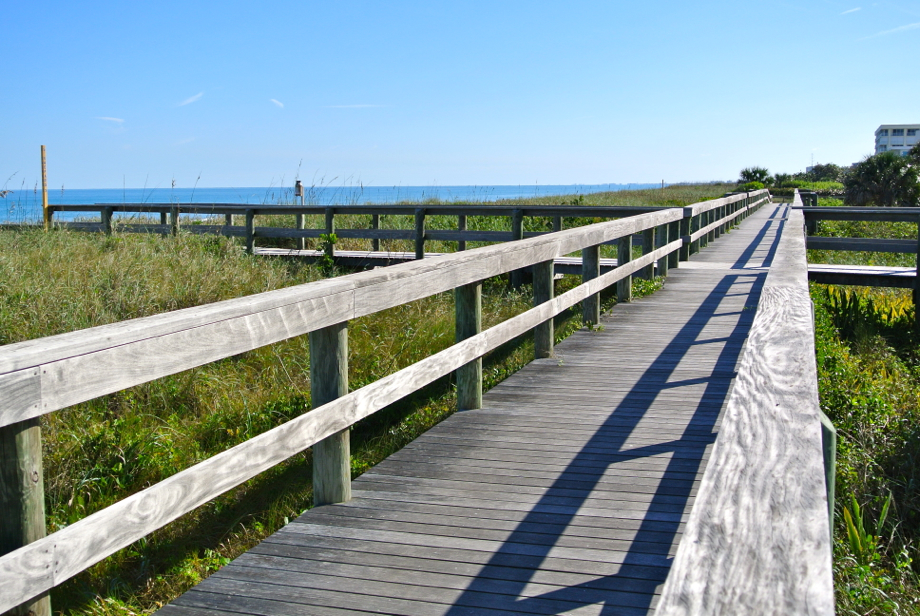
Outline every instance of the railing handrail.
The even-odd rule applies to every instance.
[[[809,293],[802,212],[792,208],[760,295],[758,306],[719,433],[655,613],[667,616],[690,614],[834,614],[829,511],[826,478],[828,460],[821,454],[825,446],[818,395],[812,307]]]
[[[686,220],[683,208],[670,209],[581,227],[534,238],[437,257],[203,306],[0,347],[0,391],[6,403],[0,413],[0,426],[29,419],[89,399],[285,339],[326,328],[394,306],[553,259],[575,251],[596,247],[607,241]],[[295,454],[346,429],[350,425],[463,366],[621,280],[684,247],[689,238],[678,237],[636,259],[622,262],[620,266],[536,307],[378,381],[343,396],[178,473],[46,537],[0,557],[0,613],[33,598],[178,517]],[[768,201],[768,194],[722,214],[718,224],[727,225]]]

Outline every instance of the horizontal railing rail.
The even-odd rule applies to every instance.
[[[0,347],[0,438],[19,453],[18,461],[42,477],[38,417],[84,401],[300,335],[309,334],[314,410],[178,473],[46,537],[34,528],[23,546],[0,557],[0,613],[41,596],[51,588],[217,496],[305,449],[313,446],[315,503],[337,502],[349,499],[348,426],[450,373],[456,373],[459,408],[478,408],[482,401],[481,357],[505,343],[534,329],[536,356],[545,357],[552,353],[552,318],[581,301],[585,323],[598,323],[600,312],[599,292],[617,283],[618,297],[628,300],[631,276],[658,264],[660,274],[675,266],[692,243],[706,242],[771,200],[766,190],[735,195],[689,207],[664,209],[521,240],[340,277],[236,299]],[[456,295],[458,344],[349,394],[342,375],[347,373],[347,321],[452,289]],[[530,266],[534,271],[534,308],[487,330],[481,331],[480,297],[482,280]],[[553,298],[553,259],[581,250],[583,284]],[[599,246],[610,241],[619,241],[619,267],[605,274],[599,274]],[[650,250],[638,258],[632,258],[632,235],[639,232],[649,235]],[[44,500],[32,490],[30,503],[3,501],[10,511],[37,507]],[[19,490],[7,490],[0,498],[29,493],[32,483]],[[682,234],[680,226],[697,227]]]
[[[779,245],[764,284],[741,362],[715,444],[655,613],[668,616],[702,614],[834,614],[831,554],[834,431],[819,407],[811,300],[809,295],[802,212],[794,209],[782,228]]]

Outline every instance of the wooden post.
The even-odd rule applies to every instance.
[[[725,213],[725,206],[719,206],[715,211],[715,219],[720,220],[724,219]],[[723,230],[724,222],[715,228],[714,233],[714,239],[719,239]]]
[[[458,231],[467,231],[467,215],[458,215]],[[466,251],[466,240],[458,240],[458,251]]]
[[[161,225],[165,225],[169,224],[167,211],[163,211],[159,213],[159,217],[160,223]]]
[[[415,210],[415,259],[424,259],[425,227],[425,211],[422,207]]]
[[[173,207],[170,212],[170,219],[169,223],[171,228],[170,229],[170,233],[174,236],[178,235],[179,229],[179,211],[178,207]]]
[[[552,299],[554,295],[554,260],[549,260],[534,264],[533,269],[533,290],[534,296],[533,303],[535,307]],[[554,319],[550,318],[536,326],[534,343],[535,351],[535,359],[553,357],[554,337]]]
[[[224,217],[224,222],[225,226],[229,227],[233,225],[233,221],[232,214],[225,214]],[[165,220],[164,223],[165,225]]]
[[[563,223],[562,216],[553,216],[553,232],[561,231],[563,227]]]
[[[45,145],[41,145],[41,163],[42,187],[43,226],[45,231],[50,230],[52,221],[52,214],[48,208],[47,181],[46,150]]]
[[[657,249],[665,246],[668,242],[668,234],[669,228],[668,224],[663,224],[658,227],[655,234],[655,248]],[[657,259],[657,275],[664,277],[668,274],[669,261],[668,256]]]
[[[375,231],[380,229],[380,214],[372,214],[371,227]],[[372,251],[376,252],[380,250],[380,238],[375,236],[372,240]]]
[[[514,209],[512,212],[511,223],[512,241],[522,240],[524,236],[523,229],[523,211],[520,209]],[[512,289],[518,289],[524,284],[524,274],[523,270],[515,270],[510,273],[511,285]]]
[[[626,264],[632,260],[632,236],[628,235],[618,239],[618,266]],[[631,287],[632,277],[629,276],[617,282],[617,302],[627,302],[631,301],[632,295]]]
[[[674,241],[680,238],[680,227],[681,221],[675,221],[668,224],[668,231],[667,242]],[[678,268],[681,248],[670,253],[667,258],[668,262],[668,268]]]
[[[101,222],[103,231],[106,235],[111,235],[112,231],[112,219],[113,209],[110,207],[103,207],[100,211]]]
[[[715,223],[717,219],[717,209],[713,209],[708,212],[707,216],[707,220],[706,224],[709,225]],[[715,240],[716,237],[714,229],[707,232],[707,246],[711,242]]]
[[[700,219],[700,215],[696,215],[691,218],[690,230],[692,234],[693,233],[699,230],[701,221]],[[690,255],[699,253],[700,249],[700,238],[690,242]]]
[[[348,348],[347,321],[314,331],[309,334],[311,393],[312,407],[315,408],[348,394]],[[320,441],[313,445],[313,490],[314,506],[344,502],[351,500],[351,478],[349,429],[347,428]]]
[[[295,180],[294,194],[295,200],[299,197],[300,205],[301,209],[304,205],[305,198],[303,185],[300,180]],[[305,227],[305,218],[303,212],[295,214],[295,228],[302,231]],[[306,246],[306,237],[296,238],[296,246],[298,250],[305,250]]]
[[[600,273],[600,245],[594,245],[582,249],[582,283],[587,282],[598,277]],[[587,327],[592,328],[599,324],[600,316],[600,294],[596,293],[586,297],[583,303],[583,322]]]
[[[481,332],[482,322],[481,295],[481,283],[476,282],[455,288],[455,340],[459,342],[477,334]],[[482,361],[481,357],[460,368],[456,372],[457,394],[457,402],[458,410],[465,410],[478,409],[482,407]]]
[[[823,412],[819,411],[822,435],[822,447],[825,470],[825,482],[827,495],[831,545],[833,545],[834,513],[836,466],[836,439],[837,433],[835,428],[830,420]]]
[[[324,215],[325,213],[325,234],[328,236],[334,235],[336,231],[335,220],[334,218],[335,214],[334,208],[325,208]],[[331,259],[334,259],[334,244],[330,241],[326,241],[324,247],[325,254]]]
[[[642,254],[645,255],[654,250],[653,246],[655,241],[655,228],[644,229],[642,233]],[[654,264],[650,264],[638,272],[639,277],[646,280],[651,280],[654,275]]]
[[[39,418],[34,418],[0,428],[0,513],[0,555],[6,554],[44,537],[46,533],[42,460],[41,433]],[[4,616],[51,616],[50,599],[44,595],[7,612]]]
[[[246,234],[245,238],[246,244],[246,252],[250,254],[254,254],[254,211],[248,208],[245,213],[245,229]]]
[[[685,238],[690,235],[692,223],[692,218],[685,210],[684,216],[679,222],[679,233],[681,238]],[[679,250],[679,261],[688,261],[690,256],[691,244],[685,241]]]

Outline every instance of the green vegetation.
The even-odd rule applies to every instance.
[[[846,204],[854,206],[907,207],[920,206],[920,166],[913,156],[904,157],[894,152],[884,152],[866,158],[849,172],[844,180],[845,192],[844,199]]]
[[[49,414],[43,418],[45,481],[49,531],[57,530],[195,463],[280,424],[310,409],[309,350],[305,335]],[[326,276],[322,269],[293,259],[249,257],[233,240],[207,236],[104,235],[24,230],[0,232],[0,343],[6,344],[314,281]],[[52,592],[54,611],[70,614],[131,614],[152,612],[311,506],[311,456],[306,451],[110,557]],[[394,372],[454,343],[452,294],[441,294],[350,322],[350,386],[353,390]],[[445,379],[357,424],[352,431],[353,475],[360,474],[450,414],[455,406],[452,383]],[[579,204],[629,204],[682,205],[720,196],[731,187],[704,184],[638,192],[574,197]],[[486,281],[483,294],[484,327],[489,327],[531,307],[530,288],[511,292],[503,280]],[[528,362],[533,355],[532,338],[525,336],[491,353],[484,361],[484,383],[490,388]],[[578,307],[557,318],[557,340],[581,326]],[[634,280],[634,294],[652,293],[661,282]],[[380,223],[410,229],[413,222],[393,216]],[[346,249],[353,241],[328,236],[320,240]],[[579,283],[573,276],[559,281],[559,293]],[[370,221],[342,216],[341,228]],[[507,219],[482,220],[478,224],[507,224]],[[456,224],[456,220],[432,218],[432,224]],[[527,221],[537,228],[546,221]],[[615,300],[605,295],[605,308]]]
[[[834,572],[838,614],[920,614],[920,560],[917,553],[920,536],[920,442],[920,341],[913,330],[914,308],[910,290],[811,285],[815,311],[816,345],[821,406],[838,430]],[[820,221],[819,233],[827,236],[893,238],[916,237],[917,224]],[[809,251],[809,262],[887,265],[914,265],[915,255],[818,251]],[[820,205],[840,205],[838,200],[822,199]]]
[[[756,182],[762,185],[773,182],[768,169],[761,167],[755,167],[743,168],[739,174],[739,183],[747,183]]]

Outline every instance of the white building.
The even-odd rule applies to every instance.
[[[918,142],[918,131],[920,131],[920,124],[900,124],[896,125],[881,125],[875,132],[876,142],[875,154],[888,151],[894,151],[904,155]]]

